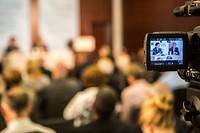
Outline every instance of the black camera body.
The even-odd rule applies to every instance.
[[[195,126],[200,128],[200,72],[200,26],[194,28],[194,30],[190,32],[159,32],[147,33],[145,37],[144,43],[145,63],[147,70],[166,71],[177,71],[180,77],[186,81],[190,83],[190,84],[187,90],[187,101],[184,102],[183,105],[182,113],[187,121],[191,121]]]
[[[147,33],[145,37],[144,44],[145,61],[144,62],[147,69],[148,70],[169,71],[178,71],[181,77],[187,81],[193,80],[200,81],[200,26],[196,27],[195,27],[193,31],[189,32],[159,32]],[[155,46],[159,43],[159,47]]]
[[[193,31],[185,32],[160,32],[146,33],[144,41],[144,48],[145,60],[144,62],[147,70],[166,71],[177,71],[180,77],[189,83],[189,87],[187,89],[187,100],[183,103],[183,107],[181,111],[186,121],[191,121],[195,127],[200,128],[200,70],[200,26],[196,26]],[[174,15],[178,17],[184,16],[200,16],[200,1],[191,1],[185,3],[185,5],[178,7],[174,9]]]

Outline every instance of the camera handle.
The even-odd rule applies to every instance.
[[[186,121],[191,121],[194,126],[200,128],[200,101],[198,97],[196,96],[191,96],[188,100],[183,102],[183,106],[181,110],[182,113]]]

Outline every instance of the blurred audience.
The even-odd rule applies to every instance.
[[[1,95],[5,92],[6,88],[6,84],[4,79],[3,78],[1,74],[0,76],[0,97],[1,99]]]
[[[147,100],[144,103],[141,107],[140,117],[139,120],[143,133],[175,133],[175,121],[173,109],[173,96],[169,93],[167,94],[161,94]]]
[[[30,56],[27,56],[19,50],[16,37],[12,37],[4,54],[1,59],[0,94],[2,96],[1,107],[2,116],[5,120],[5,123],[1,122],[3,120],[0,116],[0,130],[5,127],[6,121],[7,126],[1,133],[34,132],[53,133],[56,131],[34,123],[35,121],[50,120],[51,125],[57,118],[74,124],[71,131],[71,125],[63,128],[69,128],[69,132],[76,133],[96,132],[101,133],[105,132],[118,133],[166,133],[189,133],[188,127],[184,122],[180,120],[180,114],[177,118],[176,111],[180,112],[178,107],[182,107],[182,99],[179,95],[184,95],[186,99],[186,94],[178,90],[188,88],[188,83],[181,79],[177,72],[168,72],[146,71],[144,63],[144,53],[143,48],[139,49],[137,56],[131,57],[124,47],[117,55],[113,56],[110,45],[104,45],[98,49],[98,58],[93,57],[94,53],[85,53],[83,52],[77,53],[72,49],[76,57],[76,65],[69,71],[66,66],[66,56],[61,60],[52,61],[52,56],[48,56],[48,49],[43,39],[39,38],[37,42],[33,44]],[[69,47],[73,44],[70,42]],[[174,93],[174,99],[172,95]],[[177,98],[179,103],[177,104]]]
[[[28,88],[32,88],[34,91],[39,92],[43,90],[44,88],[45,87],[50,84],[51,81],[49,77],[42,73],[41,68],[40,70],[40,65],[38,60],[31,60],[27,61],[27,76],[24,80],[24,81],[23,85],[27,87]]]
[[[101,46],[98,51],[98,59],[105,57],[112,59],[114,58],[112,54],[112,52],[110,46],[107,44],[105,44]]]
[[[76,128],[71,132],[74,133],[108,133],[133,133],[133,129],[129,126],[119,121],[118,119],[114,118],[113,118],[115,110],[115,106],[117,101],[117,95],[115,91],[109,87],[107,86],[101,86],[99,91],[97,94],[96,99],[93,105],[92,112],[92,122],[86,125]]]
[[[97,60],[97,65],[99,68],[105,75],[108,81],[107,80],[107,84],[114,88],[117,93],[118,97],[118,101],[120,101],[121,92],[127,85],[126,78],[122,72],[118,69],[117,68],[114,62],[111,58],[107,57],[103,57]]]
[[[142,66],[141,68],[141,65],[134,63],[132,63],[127,69],[127,80],[129,84],[129,86],[123,89],[121,96],[122,105],[121,120],[125,122],[132,122],[132,113],[135,109],[139,108],[146,99],[148,96],[150,92],[150,85],[144,78],[144,70]]]
[[[3,56],[2,59],[2,69],[3,67],[2,71],[5,71],[11,69],[17,69],[22,73],[24,74],[26,71],[26,64],[28,56],[24,53],[20,51],[17,50],[17,51],[10,52]]]
[[[3,72],[3,66],[2,59],[0,59],[0,74],[4,73]]]
[[[180,77],[176,71],[172,72],[173,71],[169,72],[162,72],[161,76],[159,77],[157,81],[162,82],[168,85],[171,91],[173,91],[177,89],[187,88],[189,84],[189,82],[187,82],[180,78]]]
[[[145,58],[144,53],[144,49],[142,48],[140,48],[137,53],[136,59],[137,57],[137,62],[139,63],[144,67],[145,71],[145,79],[150,83],[152,83],[156,81],[160,76],[160,72],[158,71],[153,70],[149,70],[147,71],[145,67],[146,67],[144,63]]]
[[[89,60],[88,53],[76,53],[76,65],[73,73],[74,73],[75,76],[79,79],[81,79],[81,76],[85,68],[86,68],[92,64],[93,64],[93,61]]]
[[[117,68],[124,73],[126,73],[127,65],[128,67],[131,63],[131,58],[127,51],[128,50],[124,47],[116,56],[115,54],[115,60]]]
[[[68,76],[68,71],[64,64],[63,63],[58,61],[55,65],[55,66],[52,70],[52,83],[46,87],[45,88],[41,93],[40,95],[41,97],[41,101],[40,110],[42,114],[42,118],[49,118],[62,117],[63,115],[63,111],[65,107],[77,92],[78,92],[82,89],[82,85],[80,81],[77,79],[73,77]]]
[[[49,77],[51,80],[52,76],[51,78],[52,74],[51,70],[47,69],[45,65],[44,60],[45,59],[41,58],[37,61],[39,61],[39,65],[42,73]]]
[[[23,88],[17,87],[13,88],[12,88],[3,95],[1,102],[1,112],[7,124],[7,126],[3,131],[2,129],[1,133],[21,133],[34,132],[51,133],[55,133],[55,131],[51,129],[35,123],[31,121],[30,117],[29,116],[32,110],[34,101],[34,93],[31,93],[31,91]]]
[[[189,133],[189,129],[184,122],[179,119],[176,118],[174,114],[174,111],[173,106],[174,102],[173,95],[170,93],[158,93],[158,94],[146,100],[141,107],[139,118],[140,127],[141,127],[143,133]]]
[[[9,40],[7,48],[5,50],[5,54],[7,54],[13,51],[19,50],[17,39],[15,36],[12,36]]]
[[[11,89],[9,88],[16,87],[22,85],[23,80],[22,77],[21,72],[17,69],[9,69],[5,71],[4,74],[4,78],[6,85],[6,90]]]
[[[42,37],[39,37],[37,41],[32,45],[32,52],[47,52],[48,50],[48,48],[46,44],[45,43],[45,42]]]
[[[158,82],[154,82],[151,87],[151,91],[152,89],[151,94],[154,95],[158,93],[171,93],[171,91],[168,85],[162,82],[156,81]]]
[[[83,73],[82,78],[83,83],[86,88],[82,91],[77,93],[68,104],[65,108],[63,114],[64,118],[68,120],[73,119],[75,119],[74,124],[76,126],[78,126],[86,124],[90,122],[91,120],[91,112],[92,106],[94,102],[96,95],[97,94],[99,90],[99,86],[105,84],[106,82],[105,76],[99,69],[96,65],[91,65],[85,69]]]

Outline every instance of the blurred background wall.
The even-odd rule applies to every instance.
[[[41,37],[44,39],[50,50],[58,50],[69,49],[66,46],[70,40],[81,35],[91,35],[95,37],[96,41],[96,48],[94,52],[95,54],[101,46],[105,44],[110,46],[114,52],[119,51],[122,47],[126,47],[129,53],[134,54],[142,47],[145,34],[149,32],[158,31],[191,31],[194,27],[199,25],[200,19],[199,17],[182,17],[178,18],[173,15],[173,9],[184,4],[184,0],[175,1],[173,0],[164,1],[156,0],[147,1],[135,0],[47,0],[49,1],[41,0],[0,0],[0,51],[3,51],[10,36],[15,35],[18,37],[20,46],[24,51],[28,51],[33,43]]]

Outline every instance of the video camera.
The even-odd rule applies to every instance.
[[[174,15],[178,17],[185,16],[200,16],[200,1],[194,1],[193,0],[185,2],[185,5],[178,7],[175,8],[173,12],[174,12]]]
[[[196,26],[193,31],[187,32],[160,32],[146,33],[144,41],[145,63],[147,70],[166,71],[177,71],[180,77],[191,84],[189,86],[187,89],[187,101],[183,102],[183,107],[181,111],[186,121],[191,121],[194,126],[200,128],[200,70],[200,26]],[[200,1],[188,1],[182,6],[178,7],[174,9],[174,15],[178,17],[185,16],[200,16]]]

